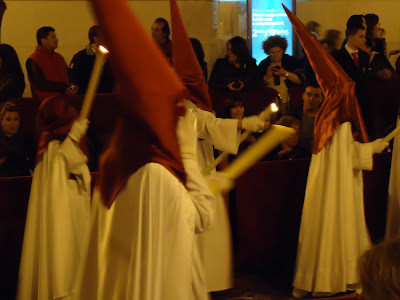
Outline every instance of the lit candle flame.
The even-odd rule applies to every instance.
[[[100,44],[99,49],[103,54],[108,54],[109,52],[106,48],[101,45]]]
[[[279,110],[276,104],[275,103],[271,103],[271,111],[273,112],[277,112]]]

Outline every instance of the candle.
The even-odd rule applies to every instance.
[[[103,69],[106,58],[106,53],[107,55],[109,51],[101,45],[99,47],[99,51],[97,51],[96,56],[95,62],[89,82],[86,94],[85,95],[80,114],[79,119],[87,119],[89,115],[95,97],[99,82]]]
[[[238,177],[263,157],[291,135],[295,133],[294,129],[288,127],[277,125],[272,125],[270,129],[266,132],[252,145],[244,152],[239,156],[223,171],[227,178],[234,180]]]
[[[216,166],[220,163],[226,158],[228,157],[229,153],[225,151],[218,156],[207,168],[203,169],[202,174],[204,175],[208,175],[212,170],[216,168]],[[259,119],[265,122],[268,119],[270,119],[271,114],[278,111],[278,107],[275,103],[271,103],[259,116]],[[240,139],[240,143],[241,143],[250,136],[252,132],[247,130],[247,131],[243,132]]]
[[[383,139],[384,142],[388,142],[394,138],[399,132],[400,134],[400,127],[396,127],[394,130],[385,137]]]

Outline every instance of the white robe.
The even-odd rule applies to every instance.
[[[99,191],[95,190],[93,198],[93,216],[86,256],[79,273],[75,299],[88,300],[112,300],[116,299],[145,300],[192,300],[192,272],[195,232],[201,232],[207,228],[212,220],[215,203],[215,199],[209,190],[199,170],[187,174],[187,189],[165,167],[155,163],[148,163],[130,176],[127,183],[120,191],[110,209],[105,208],[100,199]],[[183,159],[185,168],[198,169],[195,161]]]
[[[363,183],[362,170],[371,170],[373,162],[372,155],[372,147],[370,143],[361,144],[353,140],[350,123],[346,122],[340,126],[330,140],[318,154],[312,156],[308,177],[302,215],[298,246],[295,276],[293,284],[295,290],[311,291],[316,296],[324,296],[359,288],[359,279],[357,273],[357,260],[362,253],[369,248],[371,244],[365,221],[364,212]]]
[[[399,164],[400,162],[400,136],[396,135],[394,139],[391,166],[391,170],[389,182],[388,196],[387,211],[386,226],[385,239],[390,239],[398,237],[400,234],[400,190],[399,192],[400,184]],[[397,127],[400,126],[400,118],[397,122]]]
[[[215,217],[209,229],[196,237],[196,244],[198,248],[198,252],[195,257],[201,261],[197,262],[197,268],[194,272],[195,280],[201,282],[200,286],[204,286],[204,281],[208,291],[217,291],[229,289],[233,286],[232,255],[232,249],[231,232],[228,213],[224,198],[218,195],[216,203]],[[187,100],[185,102],[187,108],[192,110],[197,115],[197,130],[199,139],[197,151],[198,162],[201,169],[208,167],[214,161],[213,145],[217,150],[226,151],[232,154],[236,154],[239,146],[241,133],[237,128],[237,120],[216,118],[212,113],[199,109],[191,102]],[[195,291],[195,299],[207,299],[205,291]]]
[[[37,165],[34,172],[27,214],[19,275],[17,300],[34,300],[71,299],[73,287],[84,246],[83,244],[89,229],[90,219],[90,174],[86,163],[87,159],[75,142],[68,136],[62,143],[56,140],[49,143],[48,148],[44,153],[42,159]]]

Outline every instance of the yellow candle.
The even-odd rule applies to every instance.
[[[223,152],[206,168],[202,171],[203,175],[207,175],[220,164],[223,160],[229,156],[229,152]],[[271,103],[259,116],[260,120],[265,121],[268,119],[270,119],[270,115],[273,113],[278,111],[278,108],[275,103]],[[240,144],[252,134],[252,132],[247,130],[248,131],[243,132],[240,139]]]
[[[82,106],[80,114],[79,119],[87,119],[89,115],[97,90],[100,79],[103,69],[106,58],[106,54],[108,53],[108,50],[102,46],[99,46],[99,50],[96,55],[95,64],[94,64],[92,72]]]
[[[238,157],[226,168],[223,171],[228,178],[234,180],[252,166],[269,152],[279,145],[283,141],[289,137],[290,135],[295,133],[294,129],[288,127],[277,125],[272,125],[270,129],[266,132],[252,145],[244,152]]]
[[[388,142],[393,139],[396,135],[400,133],[400,127],[396,127],[394,130],[385,137],[383,139],[384,142]]]

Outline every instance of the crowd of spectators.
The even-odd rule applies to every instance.
[[[276,149],[268,156],[268,160],[273,159],[290,159],[307,157],[311,156],[313,145],[313,127],[316,114],[323,101],[324,97],[316,79],[314,72],[305,55],[291,56],[285,53],[288,45],[286,38],[278,35],[268,37],[263,43],[262,47],[267,57],[260,62],[256,68],[257,77],[253,75],[254,64],[244,40],[237,36],[228,41],[226,57],[217,60],[212,71],[209,83],[210,90],[218,90],[226,94],[220,99],[212,102],[221,101],[229,94],[238,93],[246,100],[244,106],[249,105],[251,101],[261,101],[257,99],[250,99],[245,95],[251,90],[267,87],[276,90],[279,94],[280,99],[277,103],[279,107],[282,125],[291,127],[294,123],[299,124],[295,155],[277,155],[282,149]],[[346,26],[344,43],[340,47],[341,32],[333,29],[327,31],[324,39],[320,39],[326,50],[332,55],[347,74],[356,84],[356,95],[370,139],[382,137],[394,128],[397,120],[397,111],[398,99],[392,99],[391,113],[376,117],[377,111],[373,108],[383,99],[373,96],[379,92],[370,93],[373,89],[388,93],[393,91],[396,96],[396,85],[397,73],[388,60],[389,56],[399,54],[399,50],[387,50],[385,36],[386,32],[381,26],[379,18],[376,14],[354,15],[349,18]],[[306,26],[314,36],[319,39],[321,35],[321,24],[311,20]],[[292,137],[292,142],[279,146],[288,148],[288,144],[295,144],[296,138]],[[380,126],[380,119],[385,119],[385,126]],[[240,47],[232,41],[236,40],[241,40]]]
[[[279,94],[276,102],[280,109],[277,118],[271,122],[295,128],[297,134],[276,149],[265,160],[311,157],[313,145],[313,131],[315,117],[324,98],[313,71],[305,55],[293,56],[286,54],[288,44],[285,37],[276,35],[267,37],[261,46],[267,56],[258,65],[252,56],[245,39],[236,35],[227,41],[226,56],[217,59],[212,69],[208,83],[211,96],[213,91],[219,91],[220,99],[212,99],[214,104],[218,100],[225,109],[216,117],[233,118],[241,118],[246,112],[245,107],[257,107],[253,102],[260,101],[247,96],[253,91],[269,89]],[[374,117],[371,112],[371,102],[380,100],[370,98],[368,90],[371,80],[385,82],[389,82],[397,78],[397,73],[388,60],[389,56],[399,54],[400,50],[388,51],[385,38],[386,32],[382,27],[378,16],[373,14],[351,16],[346,24],[345,39],[340,48],[341,31],[335,30],[327,30],[324,39],[320,39],[326,50],[331,53],[344,70],[356,84],[356,95],[369,133],[372,139],[381,136],[387,132],[374,132]],[[103,43],[100,26],[92,26],[88,33],[89,42],[84,49],[76,53],[68,66],[61,54],[57,53],[58,41],[54,27],[42,27],[37,32],[37,48],[27,60],[26,67],[33,98],[40,102],[49,96],[85,94],[99,45]],[[0,103],[4,103],[10,99],[21,97],[25,87],[24,75],[16,52],[10,45],[0,44]],[[163,18],[156,18],[151,27],[152,37],[171,64],[173,65],[169,23]],[[112,93],[116,91],[110,65],[106,63],[97,93]],[[191,43],[207,81],[208,75],[207,64],[202,46],[198,39],[191,38]],[[306,26],[318,39],[322,36],[320,24],[311,20]],[[384,117],[387,131],[395,125],[397,113],[393,113],[389,118]],[[245,142],[241,149],[258,139],[256,134]],[[3,124],[4,115],[2,113],[2,144],[5,139]],[[0,165],[4,165],[3,159],[7,156],[3,150]],[[266,107],[270,103],[262,103],[258,107]],[[267,98],[263,93],[261,102]],[[17,108],[12,108],[16,114],[18,114]],[[33,162],[30,155],[28,161]],[[26,170],[32,169],[32,164]]]

